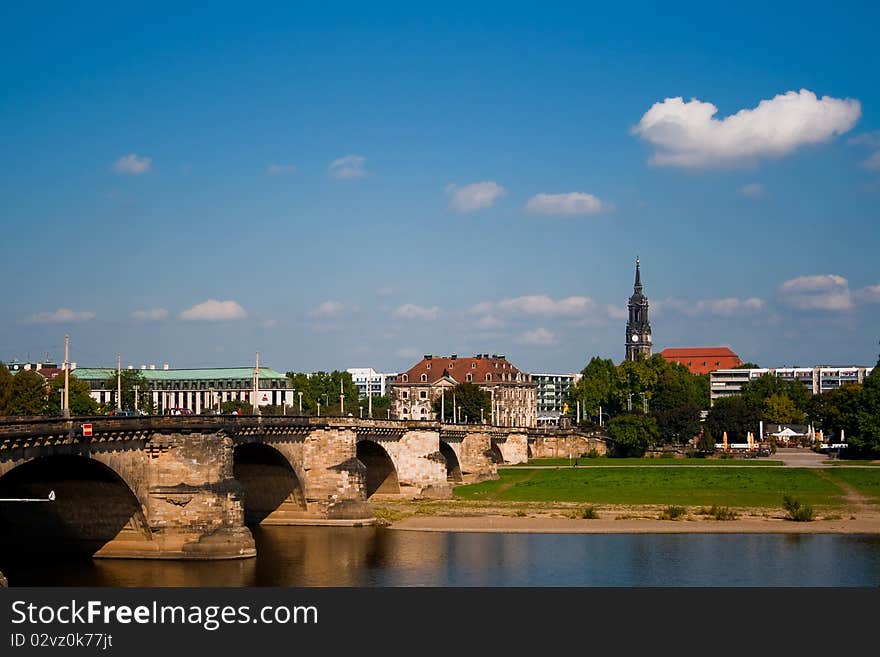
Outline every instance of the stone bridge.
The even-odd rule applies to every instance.
[[[255,556],[254,542],[248,524],[371,524],[375,518],[368,500],[374,496],[447,497],[455,483],[497,478],[496,464],[527,461],[531,441],[526,429],[343,418],[219,416],[61,418],[0,418],[0,498],[46,498],[50,490],[56,492],[54,502],[0,502],[0,554],[81,553],[104,557],[186,559],[223,559]],[[91,424],[91,436],[82,426]]]

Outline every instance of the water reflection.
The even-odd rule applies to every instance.
[[[588,535],[412,532],[365,528],[338,528],[266,526],[254,529],[258,552],[257,559],[205,562],[134,560],[89,560],[77,562],[36,562],[32,564],[0,562],[12,585],[150,586],[666,586],[880,586],[880,536],[810,535],[648,535]]]

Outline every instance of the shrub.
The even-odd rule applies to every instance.
[[[687,512],[684,507],[676,506],[668,506],[661,512],[660,517],[661,519],[672,520],[676,520],[684,516]]]
[[[597,519],[599,518],[598,514],[593,506],[590,506],[583,509],[581,517],[584,519]]]
[[[587,454],[587,457],[591,459],[597,458],[599,457],[599,453],[598,452],[595,448],[591,448]]]
[[[738,514],[728,507],[724,507],[712,506],[708,513],[716,520],[725,521],[734,520],[738,518]]]
[[[785,495],[783,499],[783,506],[787,512],[790,520],[801,522],[808,522],[813,520],[813,510],[811,506],[801,504],[800,501],[789,496]]]

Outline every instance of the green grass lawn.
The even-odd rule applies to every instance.
[[[584,467],[599,466],[610,467],[635,465],[640,466],[672,466],[676,465],[715,466],[765,466],[769,465],[782,466],[784,462],[764,458],[746,459],[737,458],[731,459],[675,458],[610,458],[606,457],[590,458],[581,457],[576,459],[571,459],[571,464],[577,461],[577,467]],[[570,463],[569,458],[543,458],[531,459],[526,463],[515,464],[503,467],[555,466],[562,467],[569,467]]]
[[[823,461],[823,464],[834,466],[846,466],[869,467],[880,467],[880,461],[875,460],[871,461],[847,460],[829,460],[827,461]]]
[[[860,493],[872,499],[873,502],[880,504],[880,470],[868,469],[829,469],[824,471],[833,480],[837,480],[842,481],[856,489]]]
[[[787,494],[811,505],[845,506],[843,491],[831,481],[805,468],[730,468],[721,467],[681,468],[602,468],[568,468],[537,470],[503,469],[499,471],[500,479],[455,488],[454,494],[459,499],[505,501],[548,501],[608,504],[761,507],[781,507],[783,496]]]

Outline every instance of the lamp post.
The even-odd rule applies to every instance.
[[[317,406],[317,417],[320,417],[320,408],[321,406],[319,401],[316,402]]]
[[[459,405],[457,408],[458,411],[457,416],[457,422],[455,423],[461,423],[461,408],[463,408]]]
[[[303,393],[302,391],[298,391],[299,403],[299,413],[302,414],[302,399]]]

